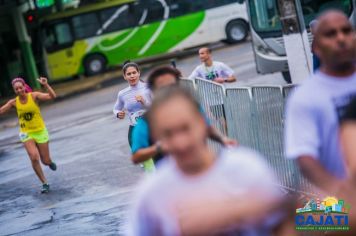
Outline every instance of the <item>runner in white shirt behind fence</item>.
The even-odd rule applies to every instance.
[[[202,63],[201,65],[197,66],[189,77],[189,79],[194,79],[199,78],[204,79],[218,83],[228,83],[235,82],[236,78],[232,69],[224,63],[212,60],[212,53],[210,48],[204,47],[199,50],[199,57]],[[214,118],[221,122],[227,134],[226,114],[223,98],[219,93],[206,93],[205,96],[207,96],[206,103]]]

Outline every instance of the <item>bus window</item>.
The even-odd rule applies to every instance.
[[[70,28],[69,24],[66,22],[61,22],[54,24],[46,26],[45,25],[44,36],[44,43],[47,50],[48,51],[54,51],[62,49],[67,47],[72,44],[73,40],[73,37]]]
[[[169,4],[170,4],[170,16],[172,17],[176,17],[181,16],[187,14],[189,14],[191,11],[191,7],[192,3],[188,0],[171,0]]]
[[[302,3],[302,8],[306,27],[307,26],[308,26],[310,22],[318,17],[318,15],[327,10],[333,9],[337,9],[343,11],[345,14],[350,15],[352,11],[352,7],[351,2],[350,0],[303,0]]]
[[[80,39],[88,38],[94,36],[95,36],[99,29],[101,28],[99,23],[98,18],[96,13],[87,13],[89,14],[84,14],[72,17],[72,23],[76,39]]]
[[[56,43],[56,39],[54,31],[52,27],[47,27],[45,31],[44,32],[44,44],[46,48],[50,48],[54,46]]]
[[[266,31],[266,32],[275,31],[280,31],[281,29],[281,24],[278,13],[277,9],[277,5],[275,4],[275,0],[266,0],[262,1],[256,0],[251,0],[250,3],[251,10],[251,14],[253,14],[253,17],[251,17],[251,21],[254,28],[257,32],[261,32]]]
[[[276,0],[249,0],[250,12],[250,19],[253,27],[256,32],[260,34],[261,37],[274,35],[275,36],[281,36],[281,24],[278,13],[277,8]],[[338,9],[344,12],[345,14],[350,15],[352,11],[352,7],[351,0],[301,0],[301,4],[302,6],[305,23],[307,27],[312,20],[318,17],[318,15],[327,10],[332,9]]]
[[[57,24],[54,29],[55,29],[55,33],[57,37],[57,43],[58,45],[67,44],[73,41],[69,25],[67,24],[69,23],[59,23],[61,24]]]
[[[220,1],[212,0],[193,0],[195,1],[187,0],[170,0],[169,5],[170,3],[170,8],[171,16],[173,17],[177,17],[183,15],[189,14],[195,12],[202,11],[209,8],[213,7],[213,5],[217,2],[221,2],[221,0]],[[235,3],[236,0],[234,0]]]
[[[129,4],[129,10],[133,24],[133,26],[141,25],[147,23],[147,18],[145,15],[146,13],[144,12],[148,12],[148,6],[146,6],[140,2],[137,2]]]
[[[206,9],[218,7],[234,3],[239,3],[241,4],[245,1],[243,0],[212,0],[202,1],[200,0],[200,2],[204,2],[204,9]],[[199,2],[198,0],[197,2]]]
[[[98,35],[102,32],[103,33],[107,33],[116,31],[132,27],[134,26],[132,19],[132,17],[129,11],[129,6],[127,5],[121,5],[123,6],[112,8],[102,10],[99,14],[100,15],[101,27],[100,31],[96,32],[97,36]]]
[[[164,16],[164,8],[161,2],[157,1],[154,1],[153,3],[152,1],[148,7],[148,12],[147,17],[145,23],[154,23],[152,22],[162,21]]]
[[[195,1],[187,0],[170,0],[169,5],[170,3],[170,12],[172,17],[175,17],[187,14],[194,12],[202,11],[204,10],[218,7],[234,3],[240,3],[240,4],[244,2],[244,0],[193,0]]]

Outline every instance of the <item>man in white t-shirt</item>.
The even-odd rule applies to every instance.
[[[328,11],[319,17],[315,30],[314,51],[321,61],[321,65],[320,70],[302,83],[291,96],[287,104],[285,133],[286,145],[286,154],[288,158],[296,159],[303,174],[315,185],[329,194],[336,194],[344,186],[345,170],[344,159],[340,149],[339,138],[339,122],[343,115],[345,108],[351,100],[356,94],[356,84],[355,61],[356,50],[355,41],[355,33],[347,17],[342,12],[336,11]]]
[[[189,79],[191,79],[200,78],[205,79],[219,83],[230,82],[235,82],[236,80],[235,75],[234,77],[234,72],[230,67],[225,64],[221,62],[215,61],[212,60],[212,56],[210,48],[204,47],[199,50],[199,56],[202,63],[201,65],[197,66],[189,77]]]
[[[212,235],[219,233],[225,233],[238,232],[244,235],[269,235],[270,230],[278,225],[283,217],[273,210],[274,206],[280,207],[282,196],[280,189],[275,185],[276,181],[274,176],[258,154],[245,148],[230,149],[222,150],[218,156],[207,146],[207,127],[204,118],[199,110],[199,105],[189,93],[179,88],[168,88],[158,92],[148,113],[148,118],[153,135],[171,156],[162,163],[159,170],[141,186],[131,219],[129,235],[144,236],[166,235],[170,236],[183,235]]]
[[[201,65],[197,66],[189,77],[189,79],[194,79],[199,78],[204,79],[222,84],[228,82],[235,82],[236,80],[234,75],[234,71],[228,66],[224,63],[212,60],[212,56],[211,49],[207,48],[208,47],[204,47],[199,50],[199,57],[202,63]],[[227,133],[226,114],[223,98],[220,94],[211,93],[205,95],[209,97],[207,100],[207,104],[212,114],[215,118],[221,122],[221,123]]]

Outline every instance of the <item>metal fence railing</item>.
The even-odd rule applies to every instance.
[[[284,151],[284,140],[283,135],[284,131],[284,98],[282,92],[282,87],[262,86],[252,87],[253,98],[253,102],[256,108],[255,118],[256,116],[256,126],[251,128],[256,130],[259,143],[258,144],[258,150],[266,157],[268,162],[275,172],[282,185],[289,188],[293,188],[298,185],[299,173],[294,162],[285,158]]]
[[[254,129],[248,127],[253,127],[255,122],[255,108],[252,102],[252,93],[251,88],[242,87],[240,88],[231,88],[226,90],[225,107],[226,107],[228,130],[228,135],[232,138],[237,139],[241,145],[247,146],[254,149],[258,149],[258,140],[256,139],[257,135]],[[230,104],[227,107],[226,104]]]
[[[180,81],[180,85],[185,88],[194,93],[195,91],[195,82],[194,80],[186,79],[181,79]]]
[[[198,91],[198,96],[200,100],[201,104],[206,112],[207,115],[213,126],[220,130],[223,134],[227,134],[227,130],[226,115],[224,103],[225,95],[225,90],[223,86],[217,83],[211,82],[207,83],[202,79],[195,79],[196,89],[197,93]]]
[[[202,105],[208,115],[213,126],[219,129],[222,133],[227,134],[232,138],[236,139],[242,145],[247,146],[262,153],[271,168],[275,173],[279,180],[279,184],[288,189],[301,189],[309,193],[312,187],[309,182],[303,178],[295,162],[285,158],[284,149],[284,119],[286,98],[295,87],[291,85],[281,86],[260,86],[229,88],[225,89],[222,85],[202,79],[196,79],[192,81],[183,80],[183,86],[195,89]]]

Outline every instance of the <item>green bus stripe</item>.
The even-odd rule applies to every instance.
[[[139,51],[142,49],[159,27],[160,22],[150,24],[141,26],[139,28],[132,38],[119,47],[106,51],[102,51],[98,44],[100,44],[104,47],[110,47],[125,39],[132,31],[133,29],[128,30],[123,33],[119,31],[118,36],[114,37],[112,35],[100,38],[97,43],[88,53],[103,53],[108,59],[109,65],[116,65],[128,59],[137,59],[164,53],[168,52],[172,48],[177,45],[196,31],[203,21],[205,17],[205,12],[202,11],[197,13],[175,18],[169,19],[160,35],[147,51],[142,55],[138,55]]]

